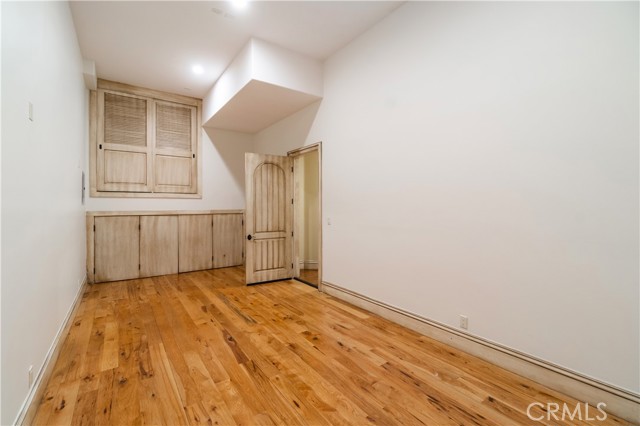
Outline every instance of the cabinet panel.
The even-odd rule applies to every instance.
[[[243,264],[243,247],[244,243],[243,224],[242,222],[243,218],[243,214],[217,214],[213,216],[213,268],[217,268],[235,266]]]
[[[118,217],[95,217],[95,282],[113,281],[136,278],[139,276],[139,216],[122,216]]]
[[[181,215],[179,218],[179,272],[185,272],[212,268],[212,215]]]
[[[101,191],[116,191],[149,192],[151,187],[151,168],[152,157],[150,153],[151,139],[150,100],[128,95],[99,91],[98,96],[98,105],[97,172],[98,178],[97,189]]]
[[[197,108],[190,106],[167,102],[155,101],[156,108],[155,171],[155,181],[154,192],[179,193],[195,193],[197,188],[197,162],[196,158],[197,146]]]
[[[140,276],[145,277],[178,273],[178,215],[169,215],[165,216],[140,216]]]

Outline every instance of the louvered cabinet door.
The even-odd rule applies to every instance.
[[[151,154],[152,136],[152,100],[130,95],[120,94],[100,90],[98,94],[97,177],[97,191],[132,192],[150,192],[152,187],[151,178],[152,158]]]
[[[196,154],[197,132],[197,109],[192,106],[169,102],[155,101],[155,142],[154,165],[154,192],[167,193],[197,193],[197,166]]]

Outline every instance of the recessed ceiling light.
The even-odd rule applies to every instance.
[[[232,5],[237,9],[245,9],[248,5],[249,1],[247,0],[231,0]]]
[[[204,69],[201,65],[195,64],[197,65],[193,65],[192,68],[193,73],[197,75],[200,75],[204,73]]]

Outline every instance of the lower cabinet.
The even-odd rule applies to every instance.
[[[96,217],[94,222],[95,266],[95,282],[114,281],[133,278],[137,278],[139,273],[139,232],[140,216],[118,216],[116,217]]]
[[[147,277],[159,275],[174,274],[178,273],[178,220],[179,216],[173,215],[165,216],[140,216],[140,277]]]
[[[213,268],[219,268],[233,266],[243,264],[244,245],[243,214],[220,214],[213,216]]]
[[[181,215],[179,219],[179,272],[187,272],[212,268],[213,246],[212,219],[212,215]]]
[[[89,282],[104,282],[138,278],[215,268],[242,265],[244,261],[244,250],[243,211],[227,211],[197,212],[87,212],[87,271]]]

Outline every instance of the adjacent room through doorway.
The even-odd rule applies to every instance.
[[[320,144],[297,151],[288,154],[294,158],[294,278],[318,288],[320,281],[319,276],[321,253],[320,174]]]

